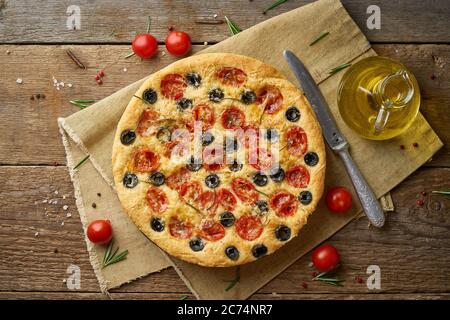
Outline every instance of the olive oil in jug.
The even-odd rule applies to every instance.
[[[400,63],[387,58],[374,56],[362,60],[351,66],[342,78],[338,91],[338,104],[340,114],[347,125],[360,135],[366,138],[376,140],[383,140],[392,138],[404,132],[413,122],[418,112],[420,104],[420,92],[415,76]]]

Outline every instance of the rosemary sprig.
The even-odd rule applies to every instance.
[[[334,274],[333,270],[331,271],[321,273],[312,279],[314,281],[320,281],[331,285],[338,286],[342,286],[342,282],[346,281],[336,278],[334,278],[330,277]]]
[[[125,259],[129,253],[128,250],[125,250],[119,253],[118,254],[119,248],[118,246],[113,252],[113,240],[111,240],[108,245],[107,249],[104,256],[102,269],[110,265],[121,261]]]
[[[135,55],[135,53],[133,52],[131,52],[125,56],[124,59],[130,58],[131,57]]]
[[[196,211],[196,212],[201,213],[201,211],[189,203],[190,202],[185,201],[186,206],[187,205]]]
[[[226,16],[224,16],[225,19],[227,23],[229,30],[232,35],[235,35],[242,31],[235,23]]]
[[[288,0],[279,0],[277,1],[276,1],[271,5],[266,8],[263,12],[263,14],[264,14],[268,13],[266,12],[273,9],[277,7],[287,1]]]
[[[352,65],[351,63],[345,63],[343,64],[342,64],[330,70],[329,74],[332,75]]]
[[[323,32],[312,40],[312,42],[308,45],[311,46],[312,46],[328,35],[331,34],[328,31],[327,32]]]
[[[450,189],[446,189],[444,190],[432,191],[432,194],[438,194],[448,197],[450,197]]]
[[[225,289],[225,291],[229,291],[231,289],[237,284],[240,282],[240,267],[237,267],[236,272],[235,278],[232,280],[224,280],[224,282],[228,282],[229,284]]]
[[[74,170],[75,170],[81,166],[83,164],[89,159],[90,155],[88,155],[80,161],[73,169]]]
[[[269,195],[255,188],[256,191],[261,194],[268,198],[269,198]]]
[[[147,104],[151,104],[148,102],[144,99],[143,98],[136,95],[133,95],[133,97],[140,99],[142,101]]]
[[[83,109],[87,107],[91,104],[95,102],[95,100],[71,100],[68,102],[76,106],[77,106],[81,109]]]
[[[189,296],[187,295],[183,295],[178,299],[181,300],[187,300]]]

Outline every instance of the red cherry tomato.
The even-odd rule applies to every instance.
[[[87,231],[87,235],[90,241],[94,243],[95,244],[105,244],[109,242],[112,238],[112,226],[109,220],[93,220],[88,226]]]
[[[327,192],[326,199],[326,203],[329,210],[336,213],[344,213],[348,211],[352,206],[352,196],[350,192],[346,188],[342,187],[334,187]]]
[[[338,252],[336,248],[330,244],[326,244],[318,247],[312,252],[312,261],[315,268],[321,272],[326,272],[335,269],[339,265],[340,261],[340,257]]]
[[[177,31],[173,31],[168,34],[168,35],[165,41],[166,47],[169,53],[176,56],[182,56],[188,53],[191,47],[191,39],[189,35],[185,32]]]
[[[145,33],[137,35],[133,40],[132,43],[132,49],[135,54],[140,57],[144,59],[150,58],[156,54],[158,47],[157,41],[155,37],[150,34],[146,33]]]

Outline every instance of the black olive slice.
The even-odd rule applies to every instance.
[[[208,93],[209,100],[213,102],[217,103],[223,100],[224,96],[224,91],[219,88],[212,88]]]
[[[255,203],[254,210],[258,215],[262,215],[266,214],[269,210],[269,207],[267,201],[263,200],[257,200]]]
[[[319,162],[319,158],[317,154],[318,153],[313,152],[309,152],[305,154],[304,159],[305,163],[309,166],[314,166]]]
[[[253,182],[258,186],[263,187],[261,186],[266,186],[268,182],[268,177],[260,172],[258,172],[254,174],[252,178]]]
[[[177,110],[181,112],[185,111],[186,109],[194,107],[193,106],[193,101],[190,99],[184,98],[182,98],[178,100],[176,104],[177,104]]]
[[[138,183],[139,182],[138,178],[135,174],[127,172],[124,176],[123,179],[123,183],[126,188],[134,188]]]
[[[193,172],[197,172],[198,171],[202,168],[202,164],[201,160],[198,160],[193,157],[191,157],[189,162],[187,163],[186,168],[191,171]]]
[[[255,258],[259,258],[267,254],[268,250],[266,246],[262,244],[256,244],[252,249],[252,253]]]
[[[165,180],[165,175],[160,172],[153,172],[150,176],[149,181],[155,186],[160,186],[164,184]]]
[[[300,118],[300,110],[294,106],[291,106],[286,110],[285,115],[288,121],[293,122],[297,122]]]
[[[125,129],[121,134],[120,139],[123,145],[129,145],[133,143],[136,137],[136,135],[134,131],[129,129]]]
[[[205,178],[205,182],[206,186],[210,188],[214,188],[218,187],[220,183],[220,179],[218,175],[216,174],[210,174]]]
[[[215,139],[211,132],[207,131],[203,133],[202,133],[201,137],[201,141],[203,146],[207,146],[211,144]]]
[[[197,237],[195,238],[194,238],[189,241],[189,245],[191,249],[195,252],[202,251],[205,245],[202,239]]]
[[[200,86],[202,78],[201,77],[198,73],[192,72],[185,74],[185,78],[187,82],[189,85],[194,87],[197,88]]]
[[[147,102],[151,104],[154,104],[157,100],[157,92],[155,90],[151,89],[148,89],[144,91],[143,95],[143,99]]]
[[[285,172],[280,166],[277,171],[276,169],[276,172],[270,175],[270,178],[275,182],[280,182],[284,180],[285,176]]]
[[[284,225],[281,225],[276,228],[275,233],[276,238],[281,241],[286,241],[290,239],[291,235],[291,229],[288,227]]]
[[[159,218],[153,217],[151,220],[151,227],[154,231],[158,232],[162,232],[164,230],[165,226],[164,222]]]
[[[311,192],[307,191],[303,191],[299,194],[298,199],[303,205],[308,205],[312,200],[312,196]]]
[[[237,160],[234,160],[232,164],[229,165],[229,167],[230,171],[234,172],[238,172],[239,171],[243,168],[243,164],[237,162]]]
[[[243,103],[248,105],[254,103],[256,99],[256,94],[251,90],[246,90],[241,94],[240,98]]]
[[[225,253],[227,256],[229,258],[234,261],[235,261],[239,259],[239,253],[238,249],[234,246],[230,246],[225,249]]]
[[[233,213],[226,211],[220,215],[220,220],[221,224],[225,227],[231,227],[235,222],[235,217],[233,214]]]

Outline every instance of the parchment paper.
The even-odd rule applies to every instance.
[[[130,251],[127,260],[103,269],[99,267],[105,248],[93,245],[86,241],[91,261],[103,292],[151,273],[173,266],[194,294],[200,299],[245,299],[314,247],[328,238],[362,212],[357,200],[353,209],[345,215],[331,215],[322,201],[298,237],[272,255],[240,268],[241,281],[228,292],[226,280],[234,279],[236,268],[207,268],[194,265],[169,257],[138,231],[121,207],[112,185],[111,152],[114,133],[118,122],[131,97],[144,80],[140,80],[87,108],[59,121],[67,156],[69,170],[74,184],[76,200],[84,228],[90,221],[100,218],[110,219],[113,223],[116,243]],[[228,52],[252,56],[276,67],[295,84],[296,82],[281,54],[284,49],[289,49],[299,56],[312,73],[327,100],[341,130],[349,140],[353,157],[378,197],[388,192],[429,159],[443,144],[420,113],[408,132],[395,139],[382,142],[363,140],[344,125],[337,110],[336,100],[337,86],[344,72],[330,76],[329,71],[342,63],[353,62],[367,56],[375,55],[368,42],[338,0],[321,0],[263,22],[201,52]],[[342,185],[352,190],[355,200],[356,195],[342,164],[332,152],[327,152],[326,186]],[[330,35],[313,46],[308,46],[312,39],[326,30]],[[75,171],[70,169],[89,153],[89,161]],[[408,146],[417,141],[420,147],[401,150],[400,145]],[[90,205],[95,201],[98,207],[95,211]],[[97,196],[98,191],[102,194],[101,199]]]

